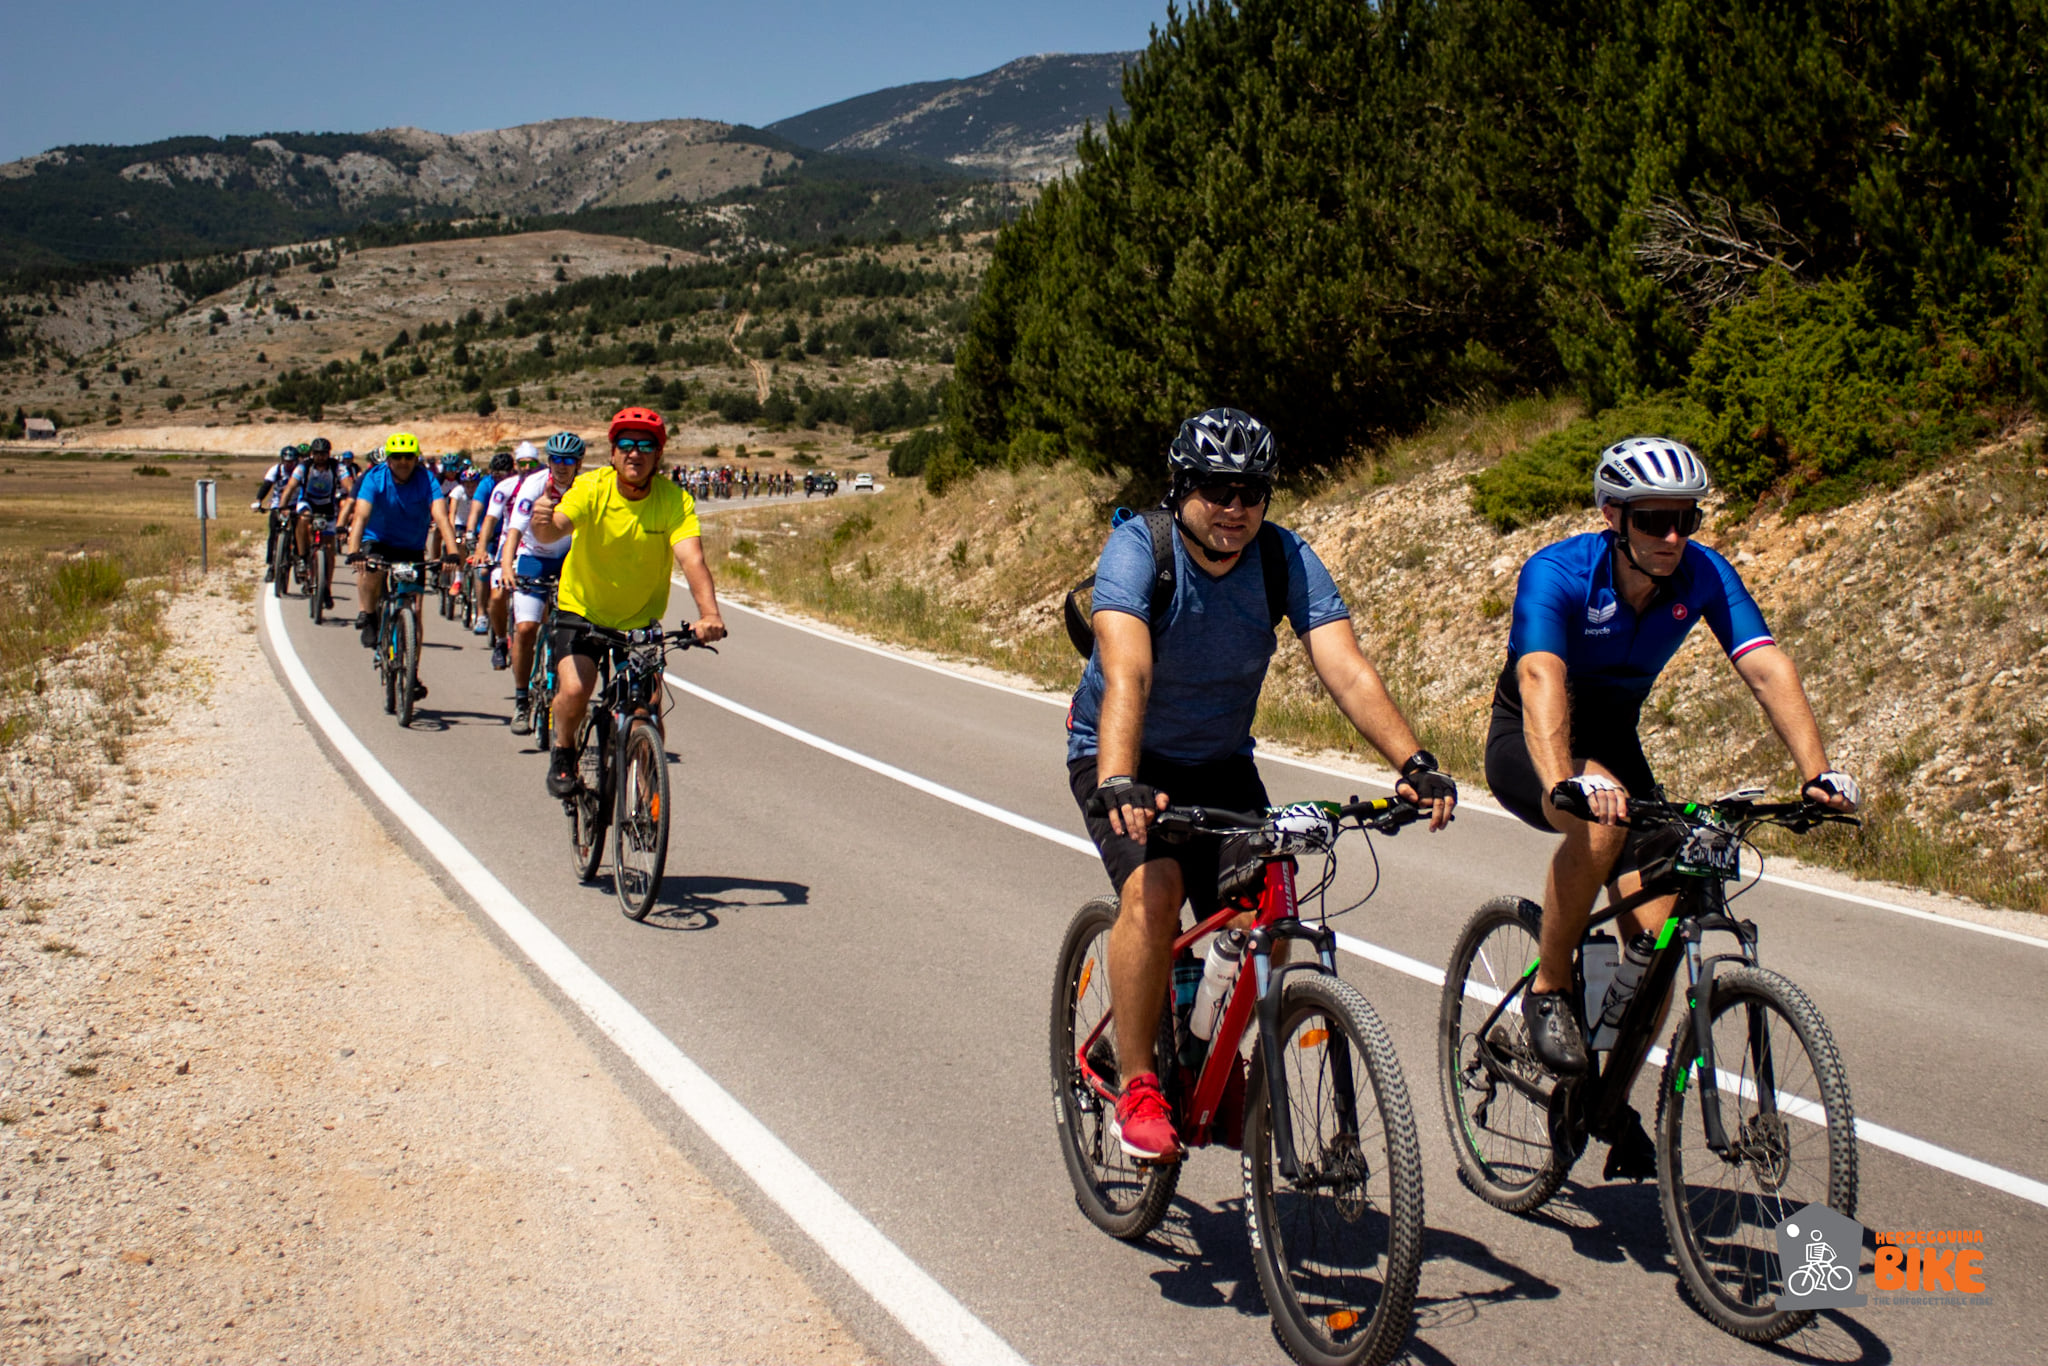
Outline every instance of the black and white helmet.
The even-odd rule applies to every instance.
[[[1712,486],[1706,468],[1693,451],[1682,443],[1663,437],[1631,437],[1602,451],[1592,480],[1597,507],[1647,498],[1703,498]]]
[[[1201,480],[1238,476],[1271,480],[1277,463],[1277,450],[1272,431],[1257,419],[1235,408],[1214,408],[1183,421],[1169,449],[1169,465],[1176,479]]]

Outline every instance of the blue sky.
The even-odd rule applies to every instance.
[[[403,124],[453,133],[580,114],[631,120],[695,116],[760,124],[885,86],[978,73],[1031,53],[1112,51],[1143,47],[1167,0],[896,0],[686,0],[498,1],[340,0],[316,6],[225,0],[10,0],[6,13],[7,72],[0,84],[0,162],[68,143],[139,143],[174,135],[309,131],[360,131]]]

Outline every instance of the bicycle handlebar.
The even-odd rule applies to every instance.
[[[1709,816],[1727,817],[1747,827],[1768,822],[1802,833],[1824,823],[1862,824],[1859,818],[1809,799],[1786,802],[1759,802],[1750,794],[1739,793],[1704,803],[1629,798],[1629,815],[1617,824],[1627,829],[1652,829],[1677,824],[1689,827],[1709,823]],[[1583,793],[1567,779],[1551,789],[1550,802],[1556,808],[1585,821],[1596,819]]]
[[[594,625],[581,627],[584,632],[615,645],[630,646],[657,645],[666,650],[702,649],[718,654],[716,647],[699,639],[691,623],[680,621],[674,630],[666,632],[659,624],[627,631],[619,631]]]
[[[1281,820],[1298,807],[1284,807],[1261,812],[1240,812],[1200,806],[1171,806],[1153,816],[1153,827],[1164,834],[1222,836],[1235,833],[1279,828]],[[1430,809],[1397,796],[1370,800],[1356,800],[1344,805],[1314,803],[1335,825],[1347,819],[1356,819],[1359,828],[1369,827],[1388,835],[1405,825],[1430,818]]]

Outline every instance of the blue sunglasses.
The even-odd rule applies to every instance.
[[[649,438],[626,437],[618,439],[613,442],[615,449],[630,452],[655,453],[660,449],[657,443]]]

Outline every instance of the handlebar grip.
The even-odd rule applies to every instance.
[[[1552,806],[1580,819],[1590,821],[1596,819],[1590,805],[1578,787],[1567,780],[1558,783],[1551,790],[1549,797]]]

